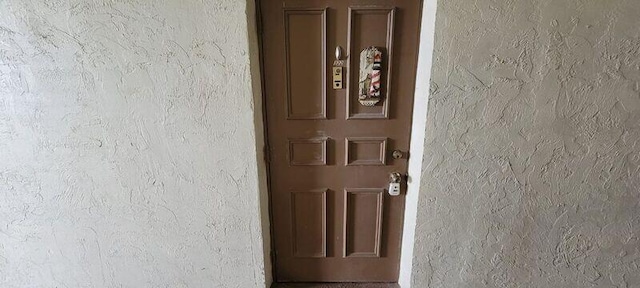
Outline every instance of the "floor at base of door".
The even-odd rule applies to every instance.
[[[399,288],[399,285],[396,283],[274,283],[271,288]]]

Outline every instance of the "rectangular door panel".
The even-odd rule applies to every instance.
[[[292,9],[285,11],[285,49],[286,53],[287,113],[288,119],[326,119],[326,15],[326,9]]]
[[[384,189],[372,188],[349,188],[345,190],[345,205],[344,210],[345,214],[344,233],[344,253],[345,257],[380,257],[380,242],[382,225],[383,201],[383,197]]]
[[[327,138],[313,138],[309,139],[289,139],[289,159],[290,165],[297,166],[308,166],[327,165]]]
[[[326,190],[315,190],[317,191],[299,192],[292,192],[292,215],[293,256],[297,257],[326,257]]]
[[[395,13],[395,8],[377,7],[349,7],[348,49],[351,56],[349,64],[349,78],[347,92],[349,101],[346,101],[348,114],[346,119],[371,119],[388,118],[389,106],[389,91],[390,84],[389,77],[391,72],[393,56],[394,17]],[[383,58],[383,71],[381,79],[387,85],[382,85],[381,97],[381,101],[374,106],[370,107],[360,105],[357,99],[358,92],[360,57],[360,51],[371,46],[374,46],[381,50]]]
[[[345,143],[345,165],[386,165],[387,143],[387,137],[347,137]]]

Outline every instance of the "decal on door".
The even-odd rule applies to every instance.
[[[359,87],[359,102],[364,106],[375,106],[380,100],[380,94],[382,52],[375,47],[371,46],[361,51],[360,56]]]

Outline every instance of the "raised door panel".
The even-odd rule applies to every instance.
[[[286,80],[287,119],[326,119],[326,90],[326,9],[287,9],[285,13],[285,26]]]
[[[310,139],[289,139],[289,163],[293,166],[310,166],[327,165],[327,138],[312,138]]]
[[[379,257],[380,254],[383,213],[383,197],[384,189],[374,188],[345,188],[344,225],[344,257]]]
[[[349,78],[347,90],[347,119],[383,119],[389,117],[390,93],[390,80],[393,56],[393,46],[395,14],[396,8],[376,7],[349,7],[349,14],[348,41],[348,50],[350,54],[349,69]],[[382,51],[381,100],[378,104],[370,107],[361,105],[358,101],[360,54],[361,50],[373,46]]]
[[[326,257],[326,190],[315,190],[313,191],[295,191],[291,193],[291,209],[292,229],[293,257]]]
[[[345,140],[345,165],[352,166],[366,166],[370,165],[377,166],[382,166],[386,164],[387,137],[347,137]]]

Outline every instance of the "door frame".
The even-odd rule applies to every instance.
[[[407,288],[411,286],[412,265],[414,252],[415,229],[417,222],[417,215],[422,171],[430,163],[423,163],[424,148],[427,123],[428,101],[430,94],[430,85],[433,49],[434,49],[435,19],[438,0],[421,0],[422,9],[420,19],[420,35],[414,96],[408,167],[408,175],[401,245],[400,268],[398,283],[402,288]],[[252,239],[252,241],[262,241],[265,283],[266,287],[270,287],[274,278],[273,253],[274,249],[272,238],[273,233],[269,176],[269,167],[267,161],[267,140],[266,110],[264,90],[263,73],[262,35],[259,9],[261,0],[247,0],[247,12],[248,38],[250,57],[250,69],[254,107],[253,113],[256,137],[256,148],[257,154],[263,157],[258,157],[257,166],[260,188],[257,195],[260,199],[262,235],[261,239]]]

